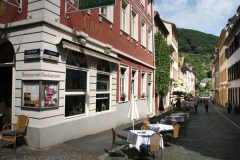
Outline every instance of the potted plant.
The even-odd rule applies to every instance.
[[[126,98],[126,94],[124,93],[122,93],[120,97],[121,102],[122,101],[125,101]]]
[[[144,91],[141,95],[142,98],[145,98],[146,96],[145,92]]]

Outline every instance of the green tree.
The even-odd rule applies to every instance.
[[[155,92],[159,94],[160,96],[160,102],[162,103],[162,99],[168,92],[169,88],[169,84],[171,80],[170,77],[170,65],[171,61],[170,56],[170,51],[169,46],[168,46],[166,41],[163,37],[160,32],[157,32],[155,35],[155,61],[156,66],[155,85]],[[163,106],[160,106],[164,104],[159,104],[159,110],[163,110]]]

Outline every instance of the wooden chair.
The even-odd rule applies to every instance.
[[[29,121],[29,117],[24,115],[20,115],[18,116],[17,117],[17,123],[15,124],[7,124],[3,126],[2,133],[2,147],[4,146],[3,142],[4,140],[7,141],[13,142],[14,146],[15,153],[16,151],[16,143],[18,138],[23,138],[25,142],[26,145],[28,145],[26,137],[28,123]]]
[[[146,125],[150,124],[150,121],[148,119],[144,119],[143,124],[147,124]]]
[[[148,125],[144,124],[141,126],[141,130],[148,130],[149,129]]]
[[[168,142],[169,141],[170,141],[172,145],[174,140],[174,143],[179,136],[180,124],[176,124],[174,127],[173,133],[169,134],[171,133],[165,135],[165,136]]]
[[[123,137],[117,134],[115,130],[112,128],[112,146],[109,156],[115,155],[113,154],[116,153],[120,151],[123,147],[128,147],[130,143],[125,139],[123,139]]]
[[[151,135],[150,138],[150,145],[143,144],[141,145],[142,149],[144,149],[151,155],[154,160],[156,156],[156,155],[160,149],[160,141],[162,140],[162,136],[158,133],[155,133]],[[161,154],[160,152],[161,156],[161,160],[162,158],[162,150],[161,148]]]

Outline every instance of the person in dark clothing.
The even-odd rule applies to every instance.
[[[180,98],[178,98],[176,103],[176,107],[180,108],[181,107],[181,103]]]
[[[231,113],[232,109],[232,103],[230,99],[228,101],[227,108],[227,112],[230,113]]]
[[[206,98],[204,101],[204,105],[206,112],[207,113],[208,113],[208,109],[209,105],[208,104],[208,100]]]

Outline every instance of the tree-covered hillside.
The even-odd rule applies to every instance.
[[[199,85],[201,80],[206,77],[210,78],[211,74],[211,58],[213,54],[218,38],[219,37],[209,34],[208,34],[198,31],[187,29],[177,29],[178,33],[179,57],[184,57],[185,61],[191,64],[193,68],[193,70],[196,76],[196,89],[198,92],[202,92],[203,90]]]
[[[177,29],[179,37],[179,52],[184,52],[196,54],[207,54],[212,53],[214,48],[216,45],[218,38],[219,37],[209,34],[198,31],[187,29]]]

